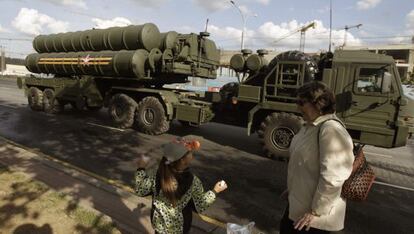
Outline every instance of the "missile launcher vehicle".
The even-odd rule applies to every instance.
[[[32,77],[18,80],[18,86],[24,88],[31,110],[58,113],[68,104],[77,109],[97,110],[107,106],[109,115],[115,127],[124,128],[133,127],[147,134],[158,135],[168,131],[171,121],[178,120],[186,126],[197,126],[211,121],[248,128],[247,134],[257,133],[261,139],[267,156],[273,157],[288,158],[288,149],[292,138],[304,123],[296,106],[296,90],[306,82],[324,81],[337,96],[337,115],[342,119],[355,142],[385,147],[398,147],[406,144],[407,137],[414,132],[414,101],[404,96],[397,68],[392,57],[368,52],[339,50],[334,53],[327,53],[316,59],[298,51],[290,51],[279,54],[269,62],[264,57],[266,50],[258,50],[255,55],[249,49],[231,57],[230,66],[239,76],[241,82],[225,84],[219,92],[198,92],[165,88],[164,84],[185,83],[192,77],[215,79],[219,63],[219,53],[214,42],[208,38],[208,32],[181,34],[173,31],[161,33],[153,23],[141,25],[37,36],[32,45],[37,52],[26,57],[26,67],[35,74],[53,74],[53,78]]]

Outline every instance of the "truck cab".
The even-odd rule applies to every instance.
[[[348,131],[355,142],[388,148],[404,146],[409,135],[414,132],[414,100],[409,98],[404,94],[399,75],[394,61],[391,56],[361,51],[349,51],[339,50],[320,57],[318,62],[312,57],[298,51],[290,51],[279,54],[268,65],[254,71],[242,65],[242,55],[237,55],[236,71],[248,73],[247,79],[233,86],[226,85],[222,91],[222,96],[231,97],[232,107],[222,108],[220,110],[228,110],[234,113],[223,112],[221,116],[233,117],[233,120],[227,120],[227,122],[237,123],[241,126],[246,126],[249,134],[257,132],[262,141],[266,154],[271,157],[285,158],[289,157],[288,149],[292,138],[299,130],[302,125],[301,117],[295,103],[296,99],[296,90],[305,83],[315,80],[325,82],[336,96],[337,104],[337,115],[345,124]],[[250,57],[245,56],[244,60],[248,61]]]
[[[343,120],[347,127],[348,131],[356,143],[357,142],[384,147],[395,147],[404,146],[408,135],[414,131],[414,101],[405,96],[402,87],[400,77],[393,58],[389,56],[359,51],[345,51],[341,50],[335,52],[332,62],[332,67],[324,69],[323,80],[334,92],[337,98],[337,116]]]

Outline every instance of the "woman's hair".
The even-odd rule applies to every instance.
[[[158,170],[160,182],[160,188],[164,195],[168,200],[170,202],[174,205],[175,207],[181,193],[179,193],[179,186],[177,183],[176,176],[178,169],[177,171],[177,166],[178,166],[182,158],[184,158],[189,153],[188,151],[181,159],[176,161],[169,164],[166,164],[167,160],[164,156],[160,162]]]
[[[331,90],[323,83],[318,81],[314,81],[305,84],[297,90],[297,97],[313,104],[318,111],[322,114],[333,114],[336,110],[336,105],[335,96]]]

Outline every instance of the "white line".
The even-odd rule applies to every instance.
[[[123,129],[115,128],[107,126],[101,125],[94,123],[87,122],[87,124],[94,126],[96,126],[108,129],[113,130],[124,132],[125,130]]]
[[[3,106],[14,109],[19,109],[17,107],[3,104],[0,104],[0,106]]]
[[[376,153],[370,152],[365,151],[365,154],[372,155],[372,156],[376,156],[388,158],[393,158],[393,156],[391,155],[380,154]]]
[[[375,184],[383,185],[386,186],[400,189],[409,191],[414,192],[414,189],[412,188],[405,187],[391,184],[386,183],[382,182],[374,181]]]

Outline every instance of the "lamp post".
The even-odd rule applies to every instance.
[[[251,16],[257,17],[257,14],[249,15],[245,15],[238,5],[232,0],[230,0],[230,2],[240,13],[242,19],[243,25],[241,39],[241,50],[245,49],[244,48],[244,36],[246,28],[246,22],[248,17]]]

